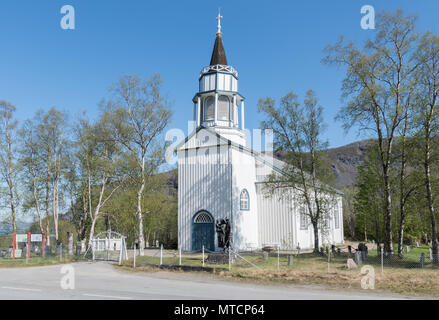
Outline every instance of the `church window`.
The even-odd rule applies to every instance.
[[[207,97],[204,102],[204,116],[205,116],[204,120],[207,121],[214,120],[215,112],[215,101],[214,97],[210,96],[211,97]]]
[[[213,221],[212,217],[205,211],[201,211],[196,215],[194,219],[194,223],[212,223]]]
[[[244,188],[241,192],[240,197],[240,210],[249,210],[249,194],[247,190],[245,189]]]
[[[339,210],[338,204],[336,204],[334,208],[334,226],[335,224],[334,228],[336,229],[339,229],[340,225],[340,221]]]
[[[306,208],[305,206],[301,206],[299,210],[300,212],[300,229],[308,229],[308,218],[306,212]]]
[[[220,96],[218,99],[218,120],[226,121],[230,120],[230,101],[228,97],[226,96]]]

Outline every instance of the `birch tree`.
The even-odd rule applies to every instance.
[[[89,240],[93,239],[97,220],[103,215],[103,209],[116,191],[120,186],[119,182],[120,178],[117,174],[117,170],[119,158],[119,150],[117,144],[111,138],[110,128],[104,114],[96,123],[91,124],[85,119],[81,119],[78,129],[78,158],[80,159],[81,171],[86,178],[86,190],[87,196],[84,200],[84,209],[86,208],[91,223],[89,235]]]
[[[59,197],[60,189],[61,169],[63,158],[64,146],[66,145],[65,134],[65,130],[67,125],[66,120],[66,114],[63,112],[52,107],[46,112],[41,111],[37,113],[37,122],[38,120],[37,131],[39,144],[38,146],[41,158],[44,159],[45,182],[45,197],[44,201],[47,216],[51,214],[54,226],[55,236],[56,241],[60,240],[58,227],[59,223]],[[49,219],[47,219],[47,224],[46,229],[49,230]],[[47,238],[50,242],[50,237]]]
[[[164,162],[163,152],[165,145],[164,139],[160,139],[161,134],[170,121],[171,115],[168,102],[161,94],[162,81],[159,75],[155,74],[149,80],[144,80],[136,75],[123,75],[116,84],[111,88],[112,98],[105,102],[107,113],[111,123],[113,139],[117,141],[134,163],[134,172],[131,176],[131,180],[137,188],[137,197],[136,214],[138,225],[138,240],[140,248],[140,255],[144,254],[145,243],[144,238],[143,221],[145,212],[142,206],[144,194],[150,176],[157,172],[158,167]]]
[[[18,168],[16,150],[16,134],[17,122],[13,118],[16,109],[14,105],[4,100],[0,102],[0,173],[4,183],[6,184],[5,194],[7,197],[11,214],[11,221],[13,232],[17,232],[16,217],[17,200],[16,193],[16,183]]]
[[[20,159],[22,170],[22,180],[27,190],[31,190],[31,195],[25,203],[23,204],[25,209],[34,208],[37,215],[38,223],[41,233],[45,232],[48,235],[50,231],[43,224],[43,214],[40,202],[42,198],[41,192],[44,187],[44,177],[42,177],[42,165],[39,150],[39,144],[37,134],[37,130],[34,121],[30,120],[24,121],[24,124],[20,131],[21,144],[20,155]],[[49,219],[48,214],[45,219]]]
[[[439,262],[437,223],[437,210],[434,204],[434,200],[433,187],[435,183],[432,173],[433,168],[438,168],[437,164],[439,160],[437,137],[439,130],[439,67],[439,37],[427,32],[420,41],[417,53],[417,60],[420,65],[419,73],[417,71],[418,94],[417,98],[419,131],[418,134],[423,147],[423,163],[426,197],[431,224],[432,251],[434,255],[435,262]]]
[[[415,30],[415,16],[404,16],[400,9],[394,14],[383,12],[377,16],[375,38],[367,41],[362,49],[358,49],[352,42],[344,43],[343,37],[335,46],[328,46],[325,50],[327,54],[324,63],[339,65],[346,67],[346,76],[342,85],[343,96],[347,102],[341,109],[338,117],[343,123],[346,130],[356,127],[363,131],[372,132],[378,140],[378,144],[385,197],[384,209],[385,217],[385,238],[384,245],[386,253],[393,254],[392,218],[392,202],[390,173],[393,162],[392,153],[397,130],[404,121],[406,109],[410,103],[410,99],[413,88],[412,77],[418,65],[411,60],[417,36]]]
[[[267,178],[267,186],[272,192],[277,189],[294,190],[297,195],[298,202],[306,208],[306,213],[312,225],[314,234],[314,251],[319,252],[319,229],[323,236],[330,217],[330,213],[335,201],[335,191],[326,183],[331,181],[332,173],[325,156],[325,151],[328,143],[323,139],[324,125],[322,113],[324,109],[317,104],[317,99],[313,90],[308,90],[303,106],[299,103],[297,95],[291,92],[282,98],[279,107],[272,98],[260,99],[258,103],[258,110],[264,113],[267,119],[260,124],[265,129],[272,129],[274,134],[274,146],[276,151],[286,151],[286,167],[282,169],[288,175],[280,177],[274,173]]]

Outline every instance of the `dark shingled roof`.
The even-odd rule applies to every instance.
[[[228,65],[224,47],[222,39],[221,34],[217,34],[211,59],[210,64],[210,66],[219,64],[222,65]]]

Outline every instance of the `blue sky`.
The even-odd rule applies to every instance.
[[[374,31],[360,29],[361,12],[362,5],[373,5],[376,11],[402,9],[407,13],[419,14],[419,29],[439,33],[437,18],[439,11],[439,1],[371,1],[367,0],[307,1],[210,1],[80,0],[1,0],[0,5],[0,99],[5,99],[17,105],[19,120],[31,117],[37,109],[55,107],[68,111],[72,118],[82,110],[86,110],[92,117],[98,113],[97,103],[107,95],[107,89],[121,74],[134,73],[147,77],[159,71],[164,79],[164,92],[172,104],[174,115],[170,128],[181,128],[186,132],[187,120],[191,120],[193,107],[191,100],[197,89],[197,81],[201,68],[209,64],[216,31],[216,14],[219,6],[223,17],[223,38],[228,60],[240,73],[240,91],[246,98],[246,127],[258,128],[263,115],[257,113],[257,100],[268,95],[277,99],[292,89],[302,97],[308,88],[314,88],[325,111],[325,117],[328,127],[326,135],[332,148],[368,137],[353,131],[346,135],[334,117],[340,107],[340,89],[344,71],[322,65],[323,47],[336,41],[341,34],[358,42],[373,35]],[[67,31],[60,28],[62,5],[74,5],[76,12],[76,29]]]

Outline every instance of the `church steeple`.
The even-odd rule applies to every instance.
[[[217,65],[228,65],[224,47],[222,39],[221,24],[221,19],[223,18],[219,11],[217,19],[218,23],[217,28],[216,38],[213,51],[211,57],[210,66]]]
[[[244,98],[238,91],[238,73],[233,67],[228,65],[222,39],[221,24],[222,15],[219,13],[216,19],[218,20],[216,38],[209,66],[203,68],[200,74],[199,81],[199,91],[193,99],[194,105],[194,118],[197,127],[208,127],[215,131],[219,134],[241,145],[245,145],[244,124]]]
[[[217,34],[210,62],[210,66],[217,65],[228,65],[224,47],[222,39],[222,35],[221,33],[217,33]]]

